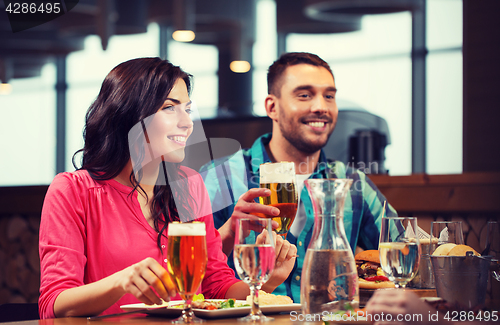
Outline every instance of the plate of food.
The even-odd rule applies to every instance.
[[[196,316],[204,318],[220,318],[245,316],[249,314],[251,309],[249,296],[246,300],[224,299],[205,299],[201,294],[194,297],[192,305],[193,311]],[[288,296],[280,296],[269,294],[262,291],[259,294],[259,301],[261,309],[264,314],[273,314],[283,312],[288,312],[300,310],[301,305],[292,301]],[[127,312],[143,310],[144,314],[161,315],[172,317],[180,316],[182,312],[183,301],[172,301],[170,302],[165,302],[161,305],[146,305],[143,303],[124,305],[120,306],[121,309]]]

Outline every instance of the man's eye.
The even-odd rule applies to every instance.
[[[335,96],[333,95],[326,95],[325,97],[328,99],[335,99]]]
[[[298,97],[301,98],[309,98],[309,94],[298,94]]]

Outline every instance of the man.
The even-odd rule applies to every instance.
[[[268,95],[265,100],[266,113],[273,121],[272,133],[264,135],[257,139],[251,148],[242,151],[244,164],[237,162],[238,155],[210,163],[202,167],[201,171],[213,205],[215,225],[223,238],[224,252],[229,255],[234,241],[234,217],[242,217],[253,212],[264,212],[264,207],[252,200],[265,193],[259,187],[259,165],[267,162],[290,161],[295,163],[300,199],[299,211],[287,237],[288,242],[296,245],[298,255],[294,269],[286,281],[273,292],[277,294],[289,295],[295,302],[300,302],[300,285],[302,266],[313,230],[314,216],[310,198],[303,185],[306,178],[353,178],[352,190],[346,201],[344,213],[344,223],[347,237],[353,250],[358,246],[364,249],[377,249],[384,197],[364,173],[354,170],[347,170],[342,162],[327,160],[322,149],[326,144],[337,123],[338,111],[335,97],[337,91],[333,74],[328,64],[316,55],[308,53],[288,53],[283,55],[270,66],[268,73]],[[388,205],[387,215],[396,215],[395,209]],[[265,207],[270,215],[270,207]],[[226,207],[228,201],[233,203]],[[246,188],[245,177],[248,184]],[[232,196],[229,200],[228,193]]]

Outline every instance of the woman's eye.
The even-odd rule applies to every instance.
[[[190,114],[194,111],[190,108],[188,108],[184,111],[188,114]]]
[[[167,106],[163,108],[163,110],[167,110],[172,111],[174,110],[174,106]]]

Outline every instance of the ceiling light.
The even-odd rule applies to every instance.
[[[245,73],[249,71],[251,67],[250,63],[247,61],[232,61],[230,64],[230,70],[236,73]]]
[[[194,40],[195,38],[195,34],[193,31],[189,30],[177,30],[173,32],[172,37],[175,40],[181,42],[190,42]]]
[[[8,83],[1,83],[0,86],[0,95],[7,95],[11,93],[12,91],[12,86]]]

